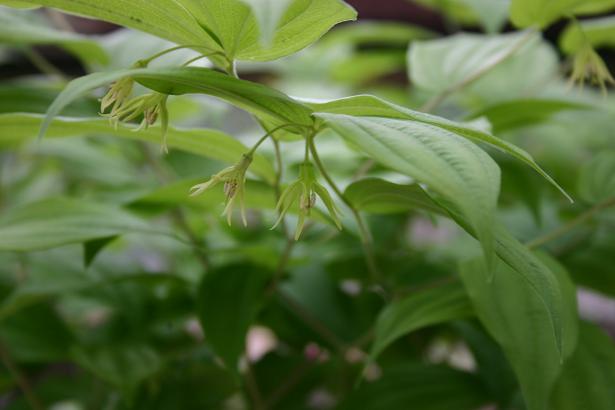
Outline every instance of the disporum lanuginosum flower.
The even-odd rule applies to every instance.
[[[570,79],[572,83],[578,83],[582,87],[586,79],[600,87],[603,93],[605,93],[607,84],[615,85],[615,81],[601,57],[597,53],[589,43],[585,43],[576,53],[573,58],[573,62],[572,73]]]
[[[337,227],[341,230],[341,223],[338,216],[338,210],[327,189],[316,180],[313,163],[305,163],[301,165],[299,179],[288,186],[281,195],[277,205],[277,209],[280,214],[275,224],[271,229],[275,229],[279,225],[290,208],[294,203],[298,203],[299,207],[299,214],[298,221],[295,233],[295,240],[298,240],[304,228],[306,218],[310,216],[312,210],[315,206],[319,197],[327,209],[331,218]]]
[[[224,183],[224,191],[226,198],[226,205],[222,215],[226,215],[228,224],[231,225],[231,219],[234,206],[239,203],[243,225],[247,227],[247,221],[245,209],[245,185],[246,173],[253,160],[252,154],[244,154],[238,163],[221,171],[217,174],[213,176],[206,182],[196,185],[191,188],[191,196],[196,196],[221,183]]]

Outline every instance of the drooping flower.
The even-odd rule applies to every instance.
[[[589,43],[587,43],[577,51],[573,59],[573,66],[570,81],[573,83],[578,83],[582,88],[587,78],[592,84],[598,85],[605,94],[607,84],[615,85],[615,81],[602,59]]]
[[[100,109],[103,114],[107,111],[108,108],[111,108],[110,114],[114,114],[128,99],[132,93],[134,85],[134,80],[130,77],[125,77],[114,82],[111,86],[106,94],[101,100],[101,105]]]
[[[252,154],[244,154],[238,163],[221,171],[217,174],[213,176],[206,182],[193,186],[190,190],[190,195],[194,196],[198,195],[211,188],[221,183],[224,183],[224,191],[226,198],[226,205],[222,215],[226,215],[228,224],[231,225],[231,219],[234,206],[239,202],[243,224],[247,227],[247,222],[244,197],[246,173],[253,160]]]
[[[271,229],[275,229],[280,223],[290,208],[294,203],[298,203],[299,207],[299,216],[294,238],[298,240],[304,228],[306,218],[310,216],[312,209],[316,206],[317,197],[320,198],[327,209],[331,218],[337,227],[341,230],[341,223],[338,216],[338,210],[329,193],[326,188],[319,183],[316,179],[312,163],[305,163],[301,165],[299,179],[288,186],[281,195],[277,205],[277,209],[280,215],[274,225]]]
[[[101,115],[109,118],[116,128],[120,122],[128,122],[142,116],[143,118],[137,130],[146,129],[150,126],[155,124],[160,116],[161,121],[162,137],[163,140],[162,145],[163,151],[168,152],[166,139],[168,127],[168,110],[166,104],[169,95],[154,92],[136,97],[124,102],[117,108],[112,109],[110,113]]]

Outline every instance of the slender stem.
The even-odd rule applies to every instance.
[[[184,67],[188,66],[193,63],[199,60],[206,58],[207,58],[220,53],[211,53],[209,54],[203,54],[195,57],[189,60],[182,64],[182,67]]]
[[[60,69],[56,67],[50,62],[41,54],[33,48],[29,47],[23,50],[25,54],[33,65],[40,71],[45,74],[56,77],[63,81],[67,81],[67,77]]]
[[[263,399],[251,364],[249,360],[250,359],[246,359],[246,387],[252,401],[253,407],[256,410],[261,410],[266,408],[263,404]]]
[[[273,134],[281,129],[291,127],[296,127],[311,128],[311,126],[299,124],[289,123],[287,124],[283,124],[274,128],[266,133],[265,135],[260,138],[247,154],[248,155],[252,155],[264,141],[268,138],[273,136]]]
[[[312,367],[314,365],[307,361],[302,361],[285,379],[273,393],[266,400],[263,406],[264,410],[272,408],[288,393],[295,387]]]
[[[534,37],[536,30],[534,29],[528,29],[516,44],[498,58],[490,62],[458,83],[451,86],[435,96],[424,104],[420,111],[429,112],[434,110],[439,106],[450,96],[470,85],[498,66],[499,65],[513,56]]]
[[[379,268],[377,266],[374,254],[371,234],[367,228],[359,212],[355,207],[348,199],[336,184],[326,170],[319,156],[314,142],[314,138],[309,139],[310,150],[314,161],[319,170],[329,185],[337,195],[351,211],[356,221],[358,227],[362,245],[364,249],[364,253],[371,278],[374,283],[380,283],[382,278]]]
[[[272,140],[275,153],[277,174],[276,179],[274,184],[274,188],[276,197],[276,203],[278,202],[281,196],[282,192],[283,166],[281,151],[279,141],[273,137]],[[282,231],[287,239],[287,242],[291,240],[290,234],[288,228],[285,217],[281,220]]]
[[[211,52],[210,56],[214,55],[218,55],[225,56],[221,51],[214,50],[208,47],[203,46],[199,45],[180,45],[162,51],[155,54],[145,59],[139,61],[140,64],[147,65],[152,62],[152,61],[165,55],[173,52],[178,50],[190,48],[191,49],[198,49],[205,50]]]
[[[189,225],[185,215],[180,208],[177,208],[172,211],[171,216],[176,227],[182,231],[187,237],[189,242],[194,249],[194,253],[205,270],[209,270],[210,265],[208,256],[204,249],[202,242]],[[157,159],[147,144],[143,143],[140,145],[145,158],[148,164],[152,169],[160,182],[167,184],[172,181],[171,175],[167,168],[163,167],[161,163]]]
[[[276,289],[276,293],[283,303],[298,317],[325,341],[335,348],[340,354],[344,354],[347,348],[346,343],[339,339],[338,336],[325,325],[316,318],[292,297],[287,294],[283,289]]]
[[[565,224],[544,235],[534,239],[525,245],[531,249],[535,249],[548,243],[565,235],[578,226],[589,220],[595,215],[601,211],[612,206],[615,206],[615,197],[612,197],[601,202],[595,205],[572,220]]]
[[[8,353],[4,346],[0,343],[0,359],[18,385],[30,407],[34,410],[45,410],[38,398],[35,394],[29,382],[21,372]]]

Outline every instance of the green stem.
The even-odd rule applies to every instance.
[[[309,144],[312,157],[318,169],[329,185],[337,195],[351,211],[353,215],[358,227],[362,245],[364,250],[364,254],[371,278],[374,283],[381,283],[382,275],[376,263],[373,247],[371,234],[367,228],[359,212],[355,207],[348,199],[336,184],[328,173],[318,154],[316,147],[314,143],[314,138],[310,138],[308,142]]]
[[[4,346],[0,344],[0,358],[2,362],[16,382],[21,390],[28,405],[34,410],[43,410],[44,408],[38,398],[35,394],[29,382],[21,372],[8,353]]]
[[[138,63],[146,66],[150,63],[156,59],[173,52],[178,50],[190,48],[191,49],[199,49],[207,51],[211,53],[207,56],[219,55],[224,56],[224,53],[212,49],[208,47],[197,45],[180,45],[162,51],[155,54],[143,60],[139,60]]]
[[[601,211],[612,206],[615,206],[615,197],[603,201],[595,205],[572,220],[550,232],[531,241],[525,244],[528,248],[533,249],[540,247],[548,243],[565,235],[578,226],[589,220],[595,215]]]
[[[266,133],[265,135],[260,138],[257,142],[250,150],[247,154],[248,155],[253,155],[254,153],[263,142],[268,138],[273,136],[273,134],[281,129],[291,127],[296,127],[311,128],[311,126],[296,124],[288,123],[290,124],[283,124],[274,128]]]
[[[45,58],[44,56],[34,49],[30,47],[24,49],[24,53],[35,67],[44,74],[56,77],[65,82],[69,80],[64,73]]]

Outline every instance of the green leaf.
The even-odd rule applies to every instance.
[[[479,408],[488,402],[489,398],[479,380],[474,375],[441,366],[429,366],[411,363],[404,363],[390,369],[385,369],[381,378],[374,382],[365,382],[345,399],[337,409],[342,410],[352,410],[356,409],[369,410],[411,409],[431,410],[471,410]]]
[[[615,395],[613,391],[615,384],[615,349],[612,339],[596,326],[588,323],[581,323],[578,345],[574,353],[564,366],[562,373],[555,386],[551,398],[551,409],[556,410],[574,410],[584,408],[595,410],[607,410],[615,408]]]
[[[56,8],[69,13],[111,22],[123,26],[146,32],[179,44],[188,45],[198,45],[220,50],[219,46],[199,24],[179,1],[157,0],[107,0],[103,1],[93,0],[20,0],[20,3]],[[0,4],[11,5],[14,0],[0,0]]]
[[[81,346],[75,346],[70,353],[76,363],[106,382],[122,390],[125,394],[130,395],[138,385],[159,371],[162,366],[162,361],[158,353],[150,347],[145,345],[118,345],[112,346],[89,348]]]
[[[92,263],[98,254],[111,242],[117,238],[117,235],[112,236],[90,240],[84,243],[84,263],[85,267],[89,267]]]
[[[587,40],[594,48],[607,47],[615,47],[615,16],[610,16],[574,23],[570,23],[566,28],[560,38],[559,43],[562,50],[568,54],[573,54],[577,51],[584,45]]]
[[[51,306],[47,304],[40,304],[28,307],[9,317],[4,317],[0,323],[0,337],[10,356],[21,362],[37,363],[46,362],[51,363],[66,360],[68,356],[68,347],[74,342],[74,338],[67,326]]]
[[[111,205],[66,198],[54,198],[28,204],[8,212],[0,219],[0,250],[21,251],[28,251],[52,248],[68,244],[84,242],[134,231],[143,232],[155,232],[147,223],[124,211]]]
[[[570,199],[569,195],[534,161],[530,154],[512,144],[476,127],[472,124],[455,122],[442,117],[424,113],[393,104],[370,95],[361,95],[325,102],[311,102],[307,104],[318,113],[327,113],[369,117],[373,116],[409,120],[435,126],[476,142],[486,143],[518,159],[531,167]]]
[[[557,99],[551,99],[534,98],[530,99],[518,99],[494,104],[472,114],[470,118],[475,118],[486,117],[492,125],[494,134],[534,125],[546,122],[555,115],[563,111],[572,110],[582,110],[591,108],[589,105],[577,102]]]
[[[458,282],[418,292],[390,303],[380,314],[375,324],[375,340],[370,353],[370,358],[374,361],[386,347],[404,335],[424,327],[472,316],[473,312],[472,306],[462,286]]]
[[[536,95],[547,86],[558,73],[559,63],[557,55],[549,44],[542,40],[539,35],[528,32],[517,32],[501,35],[484,35],[464,33],[434,40],[418,41],[411,43],[408,53],[409,76],[413,85],[420,91],[430,96],[444,94],[456,89],[454,101],[474,108],[514,98],[525,98]],[[499,63],[493,67],[494,61]],[[470,83],[464,84],[471,79]]]
[[[397,184],[378,178],[367,178],[355,182],[349,185],[344,192],[345,197],[353,204],[356,209],[372,213],[380,214],[399,213],[420,209],[438,213],[442,211],[436,206],[431,198],[424,191],[418,184],[403,185]]]
[[[545,286],[537,289],[517,274],[512,267],[499,263],[493,280],[489,281],[489,275],[478,260],[464,262],[461,267],[461,276],[479,318],[489,332],[502,347],[518,378],[527,406],[529,410],[539,410],[547,408],[548,400],[553,386],[562,369],[562,361],[570,356],[575,349],[578,327],[578,319],[576,309],[576,294],[574,286],[563,269],[553,261],[545,257],[537,258],[528,252],[525,258],[528,264],[542,270],[551,269],[543,273],[550,276],[561,289],[560,322],[562,333],[561,345],[553,329],[549,308],[541,296],[554,291]]]
[[[248,329],[255,319],[265,300],[266,294],[266,289],[270,274],[262,268],[249,265],[232,265],[207,273],[200,284],[198,294],[198,315],[204,331],[206,340],[216,354],[221,357],[228,369],[233,373],[237,372],[238,361],[245,349],[245,340]]]
[[[422,27],[405,23],[401,23],[392,21],[363,20],[352,24],[347,24],[339,27],[326,35],[318,44],[321,47],[328,47],[337,46],[359,48],[357,47],[378,44],[385,44],[389,47],[399,47],[405,49],[410,42],[417,39],[424,39],[437,36],[434,32],[429,31]]]
[[[0,43],[8,45],[28,46],[31,45],[54,45],[59,46],[67,50],[85,62],[91,62],[105,64],[108,60],[108,56],[102,47],[94,40],[82,35],[54,30],[53,28],[44,26],[12,14],[8,15],[0,14]]]
[[[317,40],[332,27],[338,23],[356,18],[356,12],[342,0],[269,0],[267,10],[261,10],[255,15],[244,0],[181,0],[182,4],[192,13],[206,31],[210,32],[223,49],[229,59],[264,61],[273,60],[297,52]],[[270,44],[261,42],[261,36],[272,29],[275,19],[275,14],[282,15],[277,20]],[[259,30],[257,20],[264,21],[266,12],[268,24]],[[262,0],[249,0],[250,5],[263,4]]]
[[[494,257],[494,242],[492,230],[500,184],[500,173],[497,164],[483,151],[471,142],[447,130],[428,124],[417,122],[378,117],[355,117],[347,115],[317,113],[317,117],[322,119],[335,131],[345,139],[385,166],[414,178],[418,182],[427,184],[429,188],[454,204],[468,221],[481,242],[487,262],[490,265]]]
[[[235,78],[213,70],[195,67],[185,67],[183,68],[151,69],[142,70],[132,75],[137,81],[149,88],[162,93],[176,95],[198,93],[211,95],[222,99],[236,106],[252,113],[264,121],[271,121],[275,125],[292,123],[311,126],[310,110],[305,106],[282,93],[264,85]]]
[[[0,113],[45,113],[49,106],[57,96],[59,91],[53,88],[42,86],[41,84],[33,85],[20,84],[16,85],[2,84],[0,87]],[[98,114],[100,105],[94,98],[82,98],[75,101],[64,109],[64,113],[68,116],[95,116]]]
[[[49,108],[39,134],[40,138],[44,135],[52,119],[59,114],[70,103],[92,90],[128,76],[132,77],[147,87],[164,94],[177,95],[193,93],[199,93],[211,95],[222,99],[254,114],[264,121],[271,121],[272,126],[290,123],[308,125],[312,123],[309,109],[280,92],[263,85],[235,78],[210,69],[191,67],[183,68],[153,68],[126,70],[110,72],[94,73],[71,81]]]
[[[252,13],[258,23],[260,35],[260,44],[265,47],[271,46],[275,33],[277,27],[281,19],[287,10],[292,0],[239,0],[251,7]]]
[[[536,26],[543,28],[558,20],[571,14],[577,14],[598,13],[606,11],[615,6],[615,1],[611,0],[512,0],[510,11],[512,22],[519,27],[525,27]]]
[[[615,198],[615,165],[615,151],[603,151],[594,156],[591,160],[582,167],[580,171],[578,183],[578,192],[582,198],[590,203],[597,203],[611,198]]]
[[[232,137],[220,131],[211,129],[200,129],[186,130],[169,128],[167,134],[167,143],[169,147],[206,157],[230,163],[235,163],[248,148]],[[99,135],[107,135],[134,140],[139,140],[160,144],[161,140],[160,129],[154,128],[137,131],[133,127],[119,125],[116,129],[105,120],[99,119],[56,118],[51,121],[46,131],[46,135],[51,138],[62,138],[76,136]],[[44,117],[39,115],[27,114],[0,114],[0,146],[22,143],[34,138],[42,126]],[[275,170],[268,160],[256,153],[250,171],[263,178],[271,184],[275,180]]]
[[[493,33],[499,31],[506,21],[508,16],[509,0],[418,0],[418,2],[438,9],[454,20],[461,22],[463,24],[473,24],[479,22],[488,32]]]

